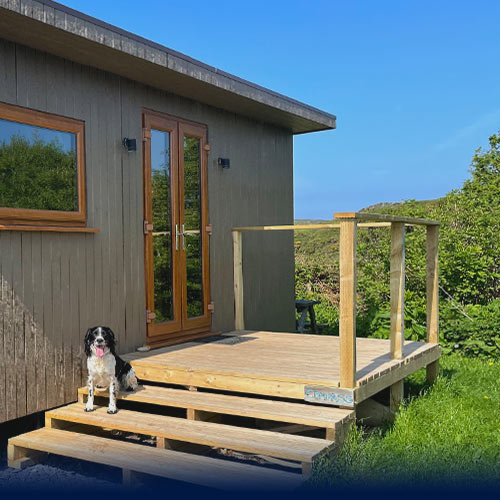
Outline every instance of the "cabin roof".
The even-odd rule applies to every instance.
[[[295,134],[331,129],[336,127],[336,117],[333,115],[210,66],[183,54],[50,0],[0,0],[0,37],[44,51],[79,63],[99,68],[148,85],[210,105],[286,128]]]

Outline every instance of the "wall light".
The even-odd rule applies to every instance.
[[[137,148],[136,143],[136,139],[132,139],[125,137],[122,142],[123,146],[127,149],[128,152],[136,151]]]
[[[226,169],[230,168],[230,162],[229,158],[223,158],[219,157],[218,160],[218,165]]]

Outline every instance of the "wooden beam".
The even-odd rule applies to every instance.
[[[242,485],[265,492],[272,488],[281,491],[287,488],[291,490],[298,488],[303,481],[303,477],[296,474],[201,456],[193,453],[180,453],[132,443],[102,438],[91,435],[42,428],[11,439],[11,444],[36,450],[142,473],[164,477],[178,481],[193,483],[201,486],[240,492]],[[308,456],[301,453],[299,457],[288,459],[299,461],[314,461],[316,456]],[[285,436],[285,440],[292,439],[296,441],[302,436]],[[256,453],[268,455],[268,450],[260,450]],[[325,445],[329,446],[328,442],[324,441]]]
[[[439,293],[438,270],[438,227],[434,226],[427,229],[427,277],[426,281],[427,293],[427,341],[431,343],[439,343]]]
[[[338,223],[334,224],[311,224],[289,225],[283,225],[261,226],[253,226],[237,227],[233,228],[233,231],[243,232],[244,231],[271,231],[292,230],[301,229],[299,230],[316,229],[337,229],[341,226]]]
[[[235,311],[235,330],[245,330],[244,317],[244,305],[243,282],[242,242],[242,233],[238,231],[232,230],[233,242],[233,255],[234,277],[234,289]]]
[[[435,345],[417,357],[408,356],[397,365],[390,370],[376,378],[359,386],[355,390],[355,400],[357,404],[379,392],[384,389],[393,385],[400,380],[436,361],[441,357],[441,349],[439,345]]]
[[[356,255],[357,233],[357,221],[352,219],[341,221],[340,226],[339,252],[340,258],[340,368],[340,386],[344,388],[354,388],[356,384],[356,278]]]
[[[391,228],[390,278],[390,321],[391,325],[390,336],[390,355],[391,359],[403,359],[404,332],[404,304],[405,282],[405,228],[403,223],[397,222],[393,222]]]
[[[340,220],[347,219],[366,220],[382,222],[399,222],[407,224],[415,225],[436,226],[440,225],[439,221],[417,218],[390,215],[386,214],[379,214],[360,212],[347,212],[343,213],[334,213],[334,218]]]
[[[432,343],[439,343],[439,282],[438,250],[439,234],[437,226],[428,226],[427,231],[426,288],[427,302],[427,342]],[[427,380],[431,383],[438,377],[438,359],[435,362],[427,366]]]
[[[439,374],[439,360],[436,360],[436,361],[427,365],[426,370],[426,378],[428,382],[429,383],[433,383],[437,378]]]
[[[310,477],[312,474],[313,467],[312,462],[302,462],[302,475],[306,477]]]
[[[308,224],[286,225],[264,226],[256,226],[236,227],[231,230],[241,232],[246,231],[271,231],[294,230],[304,230],[327,229],[340,229],[340,223],[334,223],[332,224]],[[371,223],[359,223],[358,227],[364,228],[381,227],[390,227],[391,223],[389,222],[375,222]]]
[[[8,444],[7,449],[8,463],[8,467],[16,469],[21,470],[34,465],[44,460],[47,454],[39,451],[33,450],[26,448],[17,446],[12,444]]]
[[[371,398],[368,398],[356,406],[356,420],[364,425],[374,427],[383,425],[394,421],[394,412],[389,407],[378,402]]]
[[[138,473],[132,470],[126,469],[122,469],[122,482],[124,487],[127,488],[135,488],[140,486],[141,484]]]
[[[97,233],[101,231],[97,228],[84,227],[62,226],[40,225],[5,224],[0,224],[0,231],[18,231],[41,232],[57,232],[80,233]]]
[[[404,381],[405,380],[401,379],[390,386],[390,410],[395,413],[399,408],[404,396]]]
[[[335,430],[335,446],[334,451],[339,451],[343,445],[345,440],[349,434],[352,426],[355,422],[355,419],[351,420],[345,421],[336,425]]]

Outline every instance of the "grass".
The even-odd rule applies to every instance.
[[[497,487],[500,483],[500,364],[451,355],[442,358],[440,376],[435,384],[429,387],[425,381],[425,371],[421,370],[406,380],[406,399],[393,424],[385,428],[370,431],[359,426],[353,429],[340,454],[336,457],[319,461],[310,483],[316,487],[333,487],[337,488],[387,486],[429,486],[474,487],[480,484],[486,487]]]

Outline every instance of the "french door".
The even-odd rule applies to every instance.
[[[209,309],[209,247],[208,240],[206,127],[177,119],[151,111],[143,111],[144,215],[146,296],[146,310],[148,343],[160,342],[210,330],[211,315]]]

